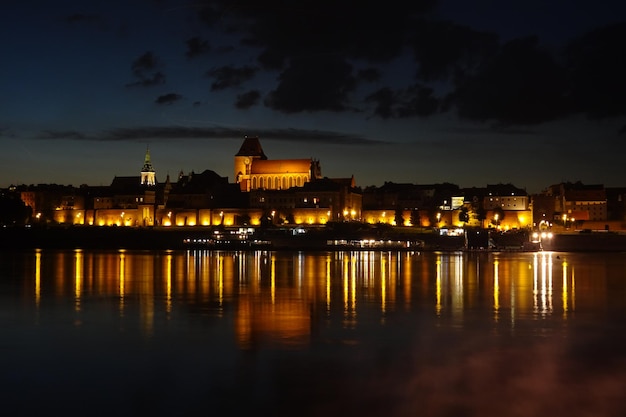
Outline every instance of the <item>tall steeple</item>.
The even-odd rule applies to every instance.
[[[141,171],[141,184],[144,185],[152,186],[156,185],[156,174],[152,166],[149,151],[149,147],[147,146],[143,167]]]

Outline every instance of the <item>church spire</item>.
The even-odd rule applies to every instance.
[[[156,184],[156,175],[151,163],[149,148],[147,145],[146,152],[143,167],[141,171],[141,185],[147,185],[152,186]]]

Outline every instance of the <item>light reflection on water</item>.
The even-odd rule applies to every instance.
[[[318,252],[177,252],[75,251],[0,254],[0,322],[3,332],[0,386],[9,396],[8,410],[38,412],[67,407],[71,390],[84,405],[108,400],[93,412],[128,416],[149,411],[157,415],[203,412],[229,415],[257,411],[280,415],[482,415],[534,415],[547,412],[576,415],[622,415],[626,408],[622,395],[626,386],[626,331],[626,257],[620,254],[520,253]],[[115,384],[123,394],[113,399],[105,395]]]

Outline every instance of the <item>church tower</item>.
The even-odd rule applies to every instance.
[[[152,186],[156,185],[156,174],[152,166],[150,156],[149,149],[147,146],[144,163],[143,167],[141,171],[141,184],[144,185]]]
[[[239,184],[241,191],[245,192],[250,191],[250,177],[252,166],[255,160],[267,160],[268,158],[264,153],[258,137],[251,137],[245,136],[244,141],[234,158],[234,168],[235,182]]]

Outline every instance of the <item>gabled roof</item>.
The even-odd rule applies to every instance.
[[[273,174],[302,173],[309,173],[311,168],[311,159],[287,159],[283,160],[255,160],[252,165],[251,170],[251,174]]]
[[[264,153],[262,148],[258,137],[248,137],[246,136],[243,143],[240,148],[238,152],[235,156],[248,156],[257,157],[263,160],[267,160],[267,156]]]

